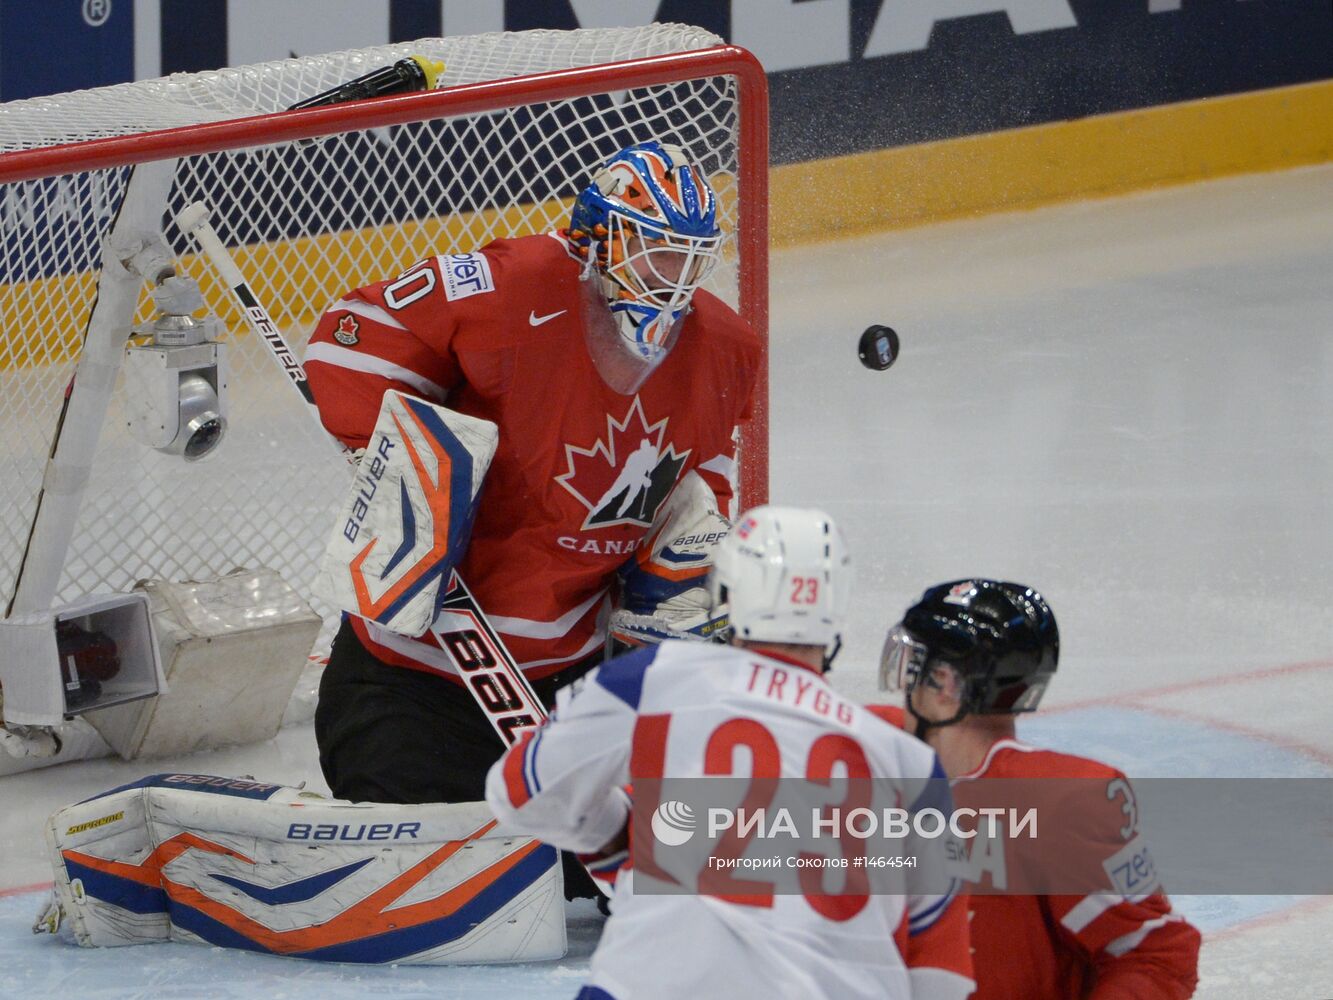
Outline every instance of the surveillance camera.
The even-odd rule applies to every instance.
[[[194,461],[207,455],[220,442],[227,423],[220,413],[221,405],[216,388],[204,375],[197,371],[180,377],[178,396],[178,430],[174,439],[163,449],[169,453],[182,455],[187,461]]]
[[[132,347],[127,350],[125,361],[125,407],[129,430],[144,444],[164,453],[195,461],[211,453],[222,440],[227,426],[226,402],[227,368],[224,345],[210,342],[184,347]]]
[[[196,319],[193,314],[203,309],[204,301],[194,280],[172,274],[159,282],[152,295],[159,312],[154,322],[136,331],[153,339],[149,345],[128,347],[124,364],[127,420],[131,432],[143,443],[159,451],[193,461],[206,457],[220,443],[226,428],[226,355],[224,346],[216,341],[220,325],[214,316]]]

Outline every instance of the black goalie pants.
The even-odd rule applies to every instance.
[[[345,620],[336,636],[320,687],[314,725],[322,772],[334,795],[347,800],[392,803],[462,802],[483,800],[487,771],[503,752],[504,746],[468,690],[442,677],[385,663],[366,650]],[[556,690],[598,665],[600,654],[532,684],[537,695],[549,710]],[[595,890],[581,865],[565,863],[567,897],[595,895]]]

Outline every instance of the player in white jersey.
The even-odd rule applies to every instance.
[[[634,791],[664,780],[705,777],[816,779],[846,775],[898,780],[918,789],[943,774],[933,751],[836,693],[823,678],[849,603],[850,567],[841,533],[822,511],[762,506],[744,515],[716,549],[710,585],[716,606],[727,601],[734,629],[733,646],[671,640],[618,657],[558,694],[557,707],[547,724],[513,746],[488,774],[487,800],[503,823],[567,850],[610,855],[625,846]],[[916,998],[962,1000],[973,990],[965,905],[938,882],[922,887],[907,873],[897,895],[857,894],[834,873],[815,885],[840,886],[827,894],[776,895],[762,877],[715,874],[690,894],[635,893],[635,875],[647,884],[644,839],[650,832],[636,826],[634,859],[616,880],[610,917],[591,963],[591,981],[579,996],[594,1000],[666,997]],[[927,784],[938,795],[942,781]]]

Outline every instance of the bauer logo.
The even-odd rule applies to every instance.
[[[686,803],[676,800],[670,800],[663,803],[654,811],[651,822],[651,828],[656,839],[664,845],[674,847],[683,845],[690,840],[694,833],[697,824],[693,810]]]
[[[351,511],[344,524],[343,535],[350,542],[355,542],[366,523],[370,508],[381,481],[388,471],[391,450],[396,446],[394,441],[381,431],[376,443],[364,453],[360,461],[355,497],[352,501]]]
[[[343,842],[399,840],[404,839],[418,840],[422,824],[418,822],[372,823],[332,823],[319,824],[307,823],[291,823],[287,835],[287,840],[338,841]]]
[[[209,793],[261,800],[269,798],[280,789],[281,785],[211,775],[189,774],[172,774],[150,777],[139,783],[149,788],[159,784],[169,787],[187,787],[193,790],[204,791]]]
[[[451,301],[462,299],[476,294],[494,291],[494,286],[488,259],[481,253],[463,253],[439,257],[441,271],[444,277],[446,298]]]

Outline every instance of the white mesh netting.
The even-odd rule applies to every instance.
[[[737,224],[738,112],[735,80],[720,76],[564,100],[541,99],[487,113],[335,135],[308,143],[287,143],[180,158],[162,219],[165,236],[228,329],[231,348],[230,425],[214,455],[192,464],[145,449],[128,435],[119,386],[100,434],[97,455],[55,597],[60,603],[96,590],[126,591],[138,578],[203,579],[242,566],[275,568],[305,593],[350,474],[310,422],[300,399],[244,324],[213,271],[169,221],[186,204],[201,199],[211,207],[213,223],[298,356],[321,309],[348,288],[397,273],[429,253],[472,248],[491,239],[563,226],[569,200],[596,164],[623,145],[653,137],[684,145],[717,185],[728,232]],[[0,453],[5,473],[0,479],[0,595],[13,597],[66,387],[78,358],[97,286],[103,238],[120,204],[131,168],[119,167],[0,185]],[[410,54],[443,61],[442,87],[711,47],[721,40],[697,28],[670,26],[566,32],[542,31],[437,39],[162,79],[0,105],[0,151],[6,152],[270,113]],[[719,269],[713,290],[736,302],[735,265]],[[146,291],[136,321],[150,318]]]

